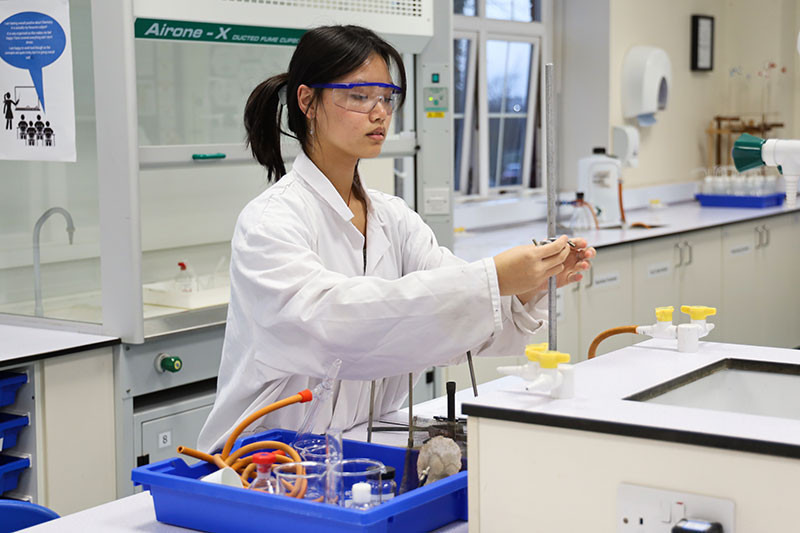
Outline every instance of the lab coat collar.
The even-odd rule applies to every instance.
[[[305,153],[301,152],[296,158],[292,167],[296,174],[312,187],[326,203],[346,221],[350,221],[355,216],[352,212],[328,178],[321,172]],[[385,232],[386,222],[374,208],[373,202],[367,197],[367,272],[370,273],[377,265],[384,253],[392,246]],[[363,246],[364,238],[354,226],[348,233],[355,246],[359,247]]]
[[[326,203],[346,221],[350,220],[355,216],[328,178],[324,175],[307,155],[302,150],[293,163],[292,169],[322,197]]]

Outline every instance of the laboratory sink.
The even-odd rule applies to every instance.
[[[800,420],[800,365],[795,364],[728,358],[673,379],[625,398],[629,400],[668,405]]]

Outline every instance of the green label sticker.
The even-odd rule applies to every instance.
[[[135,37],[142,39],[171,40],[197,42],[208,42],[244,44],[296,46],[306,30],[255,26],[230,25],[224,24],[142,18],[136,18],[135,23]]]

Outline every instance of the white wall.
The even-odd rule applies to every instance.
[[[578,159],[590,155],[594,146],[608,146],[609,86],[609,25],[609,5],[607,1],[587,0],[571,0],[560,4],[561,10],[563,38],[559,48],[561,57],[556,61],[556,70],[560,72],[560,90],[557,122],[560,126],[558,143],[559,153],[559,167],[560,190],[575,190],[576,184]]]
[[[562,68],[560,144],[561,189],[574,189],[577,159],[588,153],[593,145],[608,145],[612,126],[627,123],[622,115],[620,75],[625,54],[633,45],[653,45],[664,49],[670,57],[672,65],[672,81],[667,109],[657,114],[658,123],[649,128],[640,128],[641,141],[639,167],[624,171],[626,189],[693,181],[700,177],[696,169],[706,166],[707,128],[714,114],[751,112],[757,121],[764,109],[770,122],[779,120],[787,124],[785,128],[771,132],[771,136],[800,137],[800,59],[796,47],[797,32],[800,27],[800,8],[795,0],[681,0],[675,3],[652,0],[570,0],[563,3],[561,57],[557,58]],[[712,72],[691,72],[690,67],[691,17],[694,13],[715,17],[714,68]],[[768,61],[774,61],[778,68],[771,70],[768,85],[758,73]],[[742,74],[729,72],[738,66]]]
[[[668,95],[667,109],[656,114],[657,123],[653,126],[639,128],[641,142],[638,168],[626,169],[624,175],[626,187],[632,187],[690,181],[699,177],[692,174],[693,169],[704,166],[706,141],[705,129],[713,116],[725,110],[724,102],[719,96],[722,86],[722,71],[726,69],[716,52],[714,70],[710,72],[694,72],[690,71],[691,14],[714,15],[717,34],[715,42],[719,43],[719,29],[724,26],[723,4],[716,0],[682,0],[678,2],[658,2],[654,0],[611,0],[609,126],[625,124],[634,125],[634,121],[625,121],[622,113],[621,80],[624,58],[629,49],[636,45],[649,45],[664,49],[670,57],[672,68],[672,80]]]

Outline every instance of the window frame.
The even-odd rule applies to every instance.
[[[476,16],[453,14],[453,39],[467,39],[471,41],[468,67],[464,114],[453,118],[463,118],[464,129],[461,142],[459,186],[456,190],[454,181],[454,199],[460,203],[492,199],[500,195],[511,196],[523,196],[540,193],[545,189],[545,162],[540,160],[533,162],[534,136],[541,142],[539,153],[544,154],[544,142],[541,133],[537,136],[534,131],[538,117],[544,117],[543,78],[540,74],[541,64],[549,54],[549,45],[546,21],[526,22],[492,19],[485,17],[485,2],[479,1]],[[489,131],[487,48],[489,40],[529,43],[532,47],[531,56],[528,108],[526,115],[526,134],[523,147],[522,185],[498,186],[489,187],[490,148]],[[473,152],[474,114],[477,110],[477,144],[478,164],[474,167],[477,171],[477,193],[465,190]],[[529,183],[533,163],[539,167],[540,187],[531,187]],[[550,12],[548,2],[543,2],[544,16]],[[502,161],[502,152],[497,156]]]

